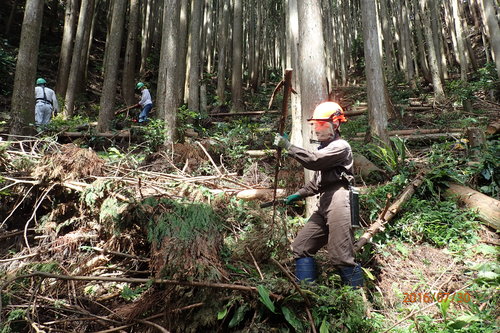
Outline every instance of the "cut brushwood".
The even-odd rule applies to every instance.
[[[419,187],[423,182],[425,174],[421,173],[407,186],[399,196],[394,203],[381,213],[379,217],[367,230],[359,239],[354,246],[355,252],[359,251],[369,240],[374,235],[380,231],[384,230],[384,225],[390,221],[399,211],[405,202],[409,200],[415,192],[415,189]]]
[[[485,224],[498,230],[500,230],[500,201],[465,186],[457,184],[451,183],[448,187],[444,194],[447,198],[456,197],[467,206],[465,207],[471,208],[477,211],[480,220]]]

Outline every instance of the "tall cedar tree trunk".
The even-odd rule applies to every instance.
[[[101,98],[100,99],[100,109],[98,123],[98,131],[105,132],[109,130],[110,123],[114,116],[114,105],[116,94],[116,90],[118,78],[118,67],[120,60],[120,55],[124,26],[124,21],[126,9],[126,1],[113,1],[112,18],[110,29],[110,37],[106,42],[104,70],[104,79]]]
[[[190,23],[190,29],[191,43],[190,47],[191,51],[189,77],[189,90],[188,105],[189,109],[197,111],[200,109],[200,94],[201,72],[201,44],[202,46],[201,37],[202,18],[203,6],[203,1],[193,0],[192,16]]]
[[[498,77],[500,80],[500,30],[497,17],[495,11],[494,0],[480,0],[481,8],[482,15],[485,22],[485,29],[487,33],[490,43],[493,60],[495,61]]]
[[[166,75],[165,80],[166,92],[163,105],[164,109],[163,113],[164,115],[166,135],[165,136],[165,144],[168,148],[174,142],[175,136],[177,110],[179,106],[180,102],[179,96],[177,92],[179,91],[178,86],[185,85],[178,78],[180,72],[177,69],[181,55],[178,51],[179,49],[179,24],[181,8],[181,3],[176,0],[166,0],[164,9],[163,30],[163,34],[167,34],[166,43],[166,48],[161,47],[165,52],[160,55],[166,58]],[[162,99],[162,96],[157,97]]]
[[[5,27],[5,36],[9,36],[13,21],[18,6],[19,0],[14,0],[12,4],[11,10],[8,18],[7,23]]]
[[[122,87],[122,94],[126,104],[131,105],[135,104],[134,87],[135,89],[135,78],[136,60],[137,42],[139,26],[139,0],[130,0],[127,43],[125,54]]]
[[[380,11],[381,25],[383,37],[384,53],[386,61],[386,68],[389,75],[391,79],[395,72],[393,56],[393,37],[392,39],[393,33],[391,27],[391,22],[387,7],[388,0],[380,0]]]
[[[462,81],[467,81],[467,73],[468,65],[466,57],[465,41],[464,39],[459,7],[458,0],[452,0],[452,12],[455,31],[457,44],[458,54],[460,66],[460,76]]]
[[[179,83],[177,86],[178,92],[177,90],[178,99],[182,105],[184,101],[184,90],[186,78],[186,69],[187,53],[188,31],[188,21],[190,5],[190,0],[180,0],[181,4],[180,15],[179,30],[178,53],[179,51],[178,77]]]
[[[387,90],[383,72],[383,66],[379,46],[379,33],[377,27],[377,20],[375,8],[375,3],[371,0],[362,0],[361,3],[364,43],[364,49],[365,67],[367,86],[367,94],[369,114],[369,120],[371,135],[376,136],[385,143],[389,144],[389,138],[387,134],[387,116],[389,112],[389,103]]]
[[[73,116],[77,85],[79,80],[79,70],[82,53],[87,51],[84,49],[86,30],[90,28],[89,23],[91,17],[88,15],[92,12],[92,8],[94,4],[94,0],[82,0],[81,3],[78,23],[72,57],[69,77],[68,78],[68,84],[65,97],[65,105],[63,113],[65,117],[69,117]]]
[[[26,135],[31,134],[29,124],[34,122],[34,111],[35,107],[34,90],[37,68],[38,53],[41,31],[44,1],[42,0],[27,0],[26,2],[22,27],[19,49],[16,66],[12,99],[12,119],[11,134],[18,135]]]
[[[229,4],[229,0],[221,0],[219,11],[220,15],[219,35],[218,44],[218,53],[217,76],[217,94],[218,100],[221,105],[225,104],[225,90],[226,62],[228,39],[228,26]]]
[[[301,93],[302,126],[303,142],[303,147],[308,150],[312,150],[317,149],[310,142],[312,135],[310,127],[307,120],[311,116],[314,109],[319,103],[326,100],[328,96],[327,85],[327,70],[325,60],[324,51],[325,47],[323,35],[322,21],[320,0],[298,0],[297,3],[299,27],[299,48],[298,57]],[[315,203],[315,199],[311,197],[307,199],[306,214],[309,215],[313,211]],[[311,180],[313,172],[309,170],[305,170],[305,181],[307,182]]]
[[[142,23],[143,21],[142,27],[141,38],[142,36],[141,43],[141,51],[140,74],[141,77],[145,75],[147,68],[147,59],[149,55],[151,47],[151,34],[153,23],[152,24],[153,10],[154,0],[145,0],[145,5],[142,6],[143,11],[142,13]]]
[[[434,0],[420,0],[420,14],[423,19],[424,34],[427,45],[429,66],[431,71],[432,81],[433,85],[434,97],[436,102],[441,102],[445,99],[443,85],[441,81],[441,77],[439,69],[438,61],[438,56],[433,39],[433,35],[431,25],[431,21],[429,7],[429,2]]]
[[[169,36],[168,32],[165,29],[165,25],[162,25],[161,43],[159,64],[158,67],[158,80],[157,87],[156,96],[158,96],[156,103],[157,115],[159,119],[163,119],[165,117],[164,110],[165,112],[164,104],[165,100],[164,97],[166,94],[166,86],[167,64],[168,60],[166,56],[167,52],[166,48],[168,47],[167,39]],[[165,11],[167,3],[164,3],[162,11],[163,15],[162,21],[165,21],[171,13],[166,13]]]
[[[90,53],[92,46],[93,38],[92,38],[95,31],[95,27],[97,20],[97,16],[93,13],[97,12],[99,1],[95,2],[94,0],[94,4],[91,8],[89,15],[93,19],[88,21],[89,26],[85,31],[83,50],[80,56],[79,71],[78,77],[80,78],[77,85],[76,94],[78,95],[85,92],[86,83],[88,79],[88,70],[87,72],[89,61]]]
[[[74,37],[76,29],[77,11],[79,3],[79,0],[67,0],[66,2],[64,26],[62,43],[61,44],[61,50],[59,60],[57,81],[55,89],[57,94],[61,96],[65,95],[68,84],[68,80],[71,62],[71,59],[73,48]]]
[[[243,30],[242,7],[242,0],[234,0],[233,18],[232,53],[232,78],[231,82],[232,104],[231,112],[236,112],[243,111],[244,107],[242,99],[242,64]]]
[[[287,66],[293,69],[298,69],[298,45],[299,25],[297,7],[297,0],[288,0],[287,12],[288,11],[287,19],[288,44],[290,45],[289,58],[289,62]],[[296,70],[296,74],[292,76],[292,86],[297,93],[298,94],[291,94],[291,101],[290,106],[291,108],[292,120],[291,141],[294,145],[303,146],[302,122],[302,118],[300,100],[300,84]]]

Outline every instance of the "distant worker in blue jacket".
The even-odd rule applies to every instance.
[[[292,243],[292,247],[296,261],[296,275],[299,280],[308,280],[312,283],[316,278],[316,268],[314,258],[319,249],[326,245],[330,262],[336,267],[343,283],[353,287],[362,287],[364,282],[361,266],[355,262],[354,243],[354,237],[351,224],[351,202],[349,190],[349,186],[353,179],[353,157],[351,148],[348,142],[341,138],[339,130],[340,123],[346,121],[343,110],[336,102],[323,102],[315,108],[312,118],[307,120],[314,126],[314,131],[320,144],[318,150],[309,151],[291,144],[284,136],[276,134],[274,144],[288,150],[289,155],[298,161],[301,165],[307,169],[315,171],[313,178],[294,194],[287,197],[284,203],[288,204],[306,197],[319,194],[318,207]]]
[[[138,123],[144,123],[148,121],[148,115],[153,105],[151,95],[145,84],[142,82],[138,82],[136,86],[136,89],[141,91],[141,100],[133,107],[139,107],[142,109],[139,115]]]
[[[49,123],[53,114],[55,115],[59,112],[59,108],[57,98],[55,92],[51,89],[46,87],[46,80],[42,78],[38,78],[36,82],[35,93],[35,121],[36,125],[44,125]]]

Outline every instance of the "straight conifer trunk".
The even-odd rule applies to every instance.
[[[366,63],[365,67],[367,90],[370,129],[372,136],[376,136],[385,143],[389,144],[389,138],[387,134],[387,116],[389,112],[389,106],[388,95],[385,80],[383,73],[383,66],[379,46],[379,34],[377,26],[377,20],[375,8],[375,3],[371,0],[361,0],[361,6],[364,42],[364,54]]]
[[[137,42],[139,27],[139,0],[130,0],[128,30],[126,50],[125,52],[124,67],[122,85],[122,94],[126,104],[131,105],[135,104],[134,90],[135,86],[135,76],[136,60]]]
[[[77,9],[79,4],[79,0],[67,0],[66,2],[64,26],[62,43],[61,44],[61,50],[59,60],[57,81],[55,89],[57,94],[61,96],[65,96],[67,87],[72,55],[74,38],[76,29],[77,17]]]
[[[11,134],[15,135],[30,134],[29,124],[34,122],[34,113],[35,107],[34,88],[36,76],[39,45],[40,40],[43,12],[44,0],[27,0],[25,7],[21,34],[21,38],[17,60],[12,99],[12,119]]]
[[[112,16],[112,20],[110,30],[110,38],[107,40],[105,53],[104,76],[104,80],[101,98],[100,101],[100,109],[98,123],[98,132],[105,132],[109,130],[110,123],[114,116],[114,108],[116,93],[116,89],[118,78],[118,66],[120,58],[120,53],[122,42],[124,23],[124,19],[126,7],[126,2],[122,1],[116,1],[113,3]]]

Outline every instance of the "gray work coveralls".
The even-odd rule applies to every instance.
[[[292,248],[296,258],[311,257],[326,244],[331,263],[336,266],[355,266],[354,255],[354,237],[351,226],[351,216],[348,183],[342,176],[342,172],[352,175],[353,162],[352,151],[348,142],[338,137],[329,143],[322,143],[319,150],[311,152],[293,145],[289,149],[289,154],[307,169],[315,171],[312,180],[303,186],[297,193],[304,197],[311,196],[316,194],[320,195],[317,209],[311,216],[306,224],[299,232],[292,244]]]

